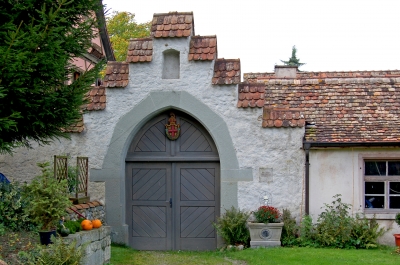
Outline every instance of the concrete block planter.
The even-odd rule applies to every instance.
[[[82,264],[85,265],[101,265],[109,263],[111,255],[111,227],[107,226],[103,226],[94,230],[83,231],[64,237],[65,242],[76,240],[78,246],[87,242],[89,243],[85,250],[84,258]]]
[[[262,223],[258,223],[248,222],[248,226],[250,231],[250,237],[251,239],[250,244],[252,248],[261,247],[268,247],[281,246],[281,241],[280,241],[282,230],[284,223],[267,223],[269,224]]]

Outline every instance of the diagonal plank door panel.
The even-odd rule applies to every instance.
[[[176,242],[176,249],[207,250],[211,250],[216,248],[216,232],[212,224],[215,220],[216,216],[219,216],[219,191],[220,187],[219,170],[219,163],[191,163],[177,163],[173,170],[176,172],[174,177],[178,180],[174,185],[174,196],[177,200],[175,204],[173,216],[178,220],[175,232]]]
[[[130,236],[129,238],[130,244],[133,248],[143,250],[168,250],[172,248],[171,236],[172,222],[171,209],[169,205],[169,196],[171,193],[171,163],[129,163],[127,166],[127,184],[126,188],[127,204],[127,222],[130,226]]]

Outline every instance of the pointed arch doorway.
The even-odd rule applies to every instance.
[[[126,159],[126,222],[129,227],[129,245],[135,249],[146,250],[208,250],[217,248],[217,239],[216,232],[212,224],[220,213],[220,177],[219,158],[217,149],[211,137],[204,127],[193,118],[182,112],[175,110],[169,110],[152,119],[139,130],[129,147]],[[178,139],[170,140],[166,134],[166,124],[171,123],[171,112],[175,115],[177,125],[170,131],[176,136],[177,126],[181,126]]]

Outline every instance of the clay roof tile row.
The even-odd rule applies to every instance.
[[[366,78],[389,77],[400,77],[400,70],[381,70],[377,71],[350,71],[344,72],[346,71],[328,72],[296,72],[296,79],[314,79],[337,78]],[[264,73],[244,73],[244,81],[246,82],[253,83],[257,82],[261,80],[271,79],[275,79],[276,77],[274,72],[268,72]]]
[[[152,61],[153,47],[153,39],[151,38],[143,38],[139,39],[130,39],[126,61],[129,63],[144,62],[148,62]]]
[[[118,88],[125,87],[128,85],[129,79],[129,64],[126,62],[113,62],[109,61],[107,64],[106,73],[104,79],[104,86],[108,88]]]
[[[385,77],[363,78],[356,77],[352,78],[296,79],[283,80],[277,79],[265,80],[265,93],[263,127],[277,127],[276,119],[266,113],[276,110],[287,109],[291,111],[298,109],[304,116],[306,123],[305,140],[311,142],[325,142],[340,143],[351,142],[355,143],[382,142],[396,142],[400,141],[400,87],[400,77],[389,78]],[[251,92],[246,93],[243,88],[239,92],[238,106],[243,107],[239,102],[244,102]]]
[[[175,37],[188,37],[194,35],[194,25],[193,12],[170,12],[166,13],[154,14],[152,23],[151,32],[151,36],[156,38]]]
[[[214,74],[212,80],[212,84],[215,85],[222,85],[239,84],[241,75],[240,68],[240,59],[227,59],[221,58],[223,59],[217,59],[215,60],[214,69]]]
[[[102,110],[106,108],[106,92],[105,87],[104,87],[98,86],[100,87],[94,87],[90,90],[88,94],[88,98],[89,102],[81,108],[84,110],[92,111],[93,110]]]
[[[216,36],[193,36],[191,38],[188,57],[189,61],[192,60],[214,60],[217,56],[217,40]]]
[[[79,133],[83,132],[84,128],[84,126],[83,115],[82,115],[75,124],[72,125],[66,128],[62,128],[61,131],[69,133]]]
[[[305,127],[305,120],[303,110],[299,109],[291,108],[273,108],[265,106],[263,110],[263,118],[262,127]]]

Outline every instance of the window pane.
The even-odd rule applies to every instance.
[[[384,208],[384,196],[365,196],[365,208]]]
[[[400,175],[400,161],[389,161],[388,164],[388,175]]]
[[[374,175],[385,176],[386,174],[386,162],[384,161],[365,161],[365,175]]]
[[[390,191],[389,189],[389,194],[395,194],[400,195],[400,182],[390,182],[389,185]]]
[[[365,182],[365,194],[384,194],[385,192],[384,182]]]
[[[400,209],[400,197],[398,196],[390,196],[389,199],[389,208],[394,209]]]

